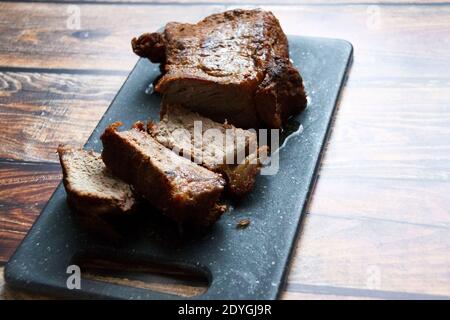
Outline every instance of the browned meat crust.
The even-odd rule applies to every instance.
[[[193,163],[189,160],[177,155],[154,140],[143,128],[141,123],[130,130],[121,132],[116,129],[121,123],[116,123],[107,128],[101,137],[103,144],[102,158],[107,167],[117,176],[135,187],[136,191],[162,212],[180,224],[198,226],[209,226],[219,218],[226,208],[217,203],[224,188],[225,182],[221,176]]]
[[[307,104],[306,94],[304,93],[304,89],[302,79],[299,73],[292,65],[288,59],[276,57],[269,63],[265,77],[258,87],[255,96],[255,103],[260,119],[271,128],[280,128],[285,121],[290,117],[302,111]]]
[[[138,38],[132,38],[132,46],[133,50],[136,54],[140,56],[151,57],[151,61],[155,63],[163,63],[165,60],[165,47],[162,35],[159,33],[147,33],[142,35]]]
[[[238,127],[247,128],[268,127],[279,128],[286,119],[302,111],[306,106],[306,96],[301,77],[290,61],[288,43],[278,21],[272,13],[260,10],[243,10],[237,9],[209,16],[196,24],[176,23],[168,23],[163,33],[146,34],[132,40],[133,49],[136,54],[148,58],[153,62],[163,63],[164,74],[154,89],[163,94],[163,104],[179,104],[219,122],[227,120]]]

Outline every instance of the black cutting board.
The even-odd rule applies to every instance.
[[[309,195],[313,187],[323,148],[338,98],[351,62],[352,44],[342,40],[289,36],[291,58],[303,77],[309,98],[308,109],[290,121],[284,136],[290,133],[279,150],[280,169],[276,175],[259,176],[254,191],[242,201],[234,205],[209,232],[201,237],[180,240],[176,232],[164,229],[171,227],[152,222],[133,232],[133,237],[119,244],[106,242],[92,238],[76,223],[67,206],[65,191],[61,183],[37,220],[6,266],[5,279],[10,286],[38,293],[81,298],[166,299],[180,298],[179,296],[126,286],[83,279],[80,290],[68,290],[66,286],[68,266],[74,263],[75,258],[84,254],[106,257],[111,256],[122,260],[156,262],[188,268],[206,274],[210,285],[207,291],[195,299],[275,299],[283,287],[284,279]],[[101,150],[99,137],[109,123],[120,120],[128,127],[137,120],[159,119],[160,96],[145,91],[159,74],[159,66],[140,59],[86,144],[86,148]],[[236,222],[247,217],[251,222],[246,229],[236,229]]]

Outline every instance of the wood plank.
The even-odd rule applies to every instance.
[[[450,65],[448,46],[450,34],[450,19],[443,17],[450,14],[450,6],[440,6],[438,11],[434,6],[379,6],[375,11],[366,6],[294,7],[295,8],[269,6],[264,8],[274,11],[281,23],[286,33],[324,37],[341,38],[350,41],[354,46],[355,50],[353,68],[350,76],[358,81],[365,80],[399,78],[406,80],[412,77],[444,79],[449,78],[441,71]]]
[[[439,152],[439,147],[444,150],[450,146],[446,140],[442,138],[450,135],[450,106],[448,102],[450,98],[450,92],[446,89],[450,83],[435,85],[429,84],[424,81],[418,81],[414,83],[403,83],[400,78],[391,82],[387,80],[388,86],[377,83],[368,83],[362,86],[357,84],[358,80],[350,80],[342,95],[334,127],[332,145],[338,145],[338,149],[351,147],[359,149],[366,147],[373,149],[385,145],[392,148],[423,147],[429,147],[428,155],[431,147],[437,147],[434,151]],[[431,157],[423,155],[424,159]],[[371,159],[375,155],[371,154]]]
[[[435,0],[320,0],[316,1],[312,0],[248,0],[239,1],[209,0],[173,0],[169,1],[165,0],[78,0],[77,2],[83,3],[84,2],[112,3],[131,4],[166,4],[170,6],[177,5],[183,5],[194,6],[208,4],[239,4],[240,6],[253,5],[271,5],[275,4],[279,5],[283,4],[292,5],[318,5],[331,4],[335,5],[350,4],[360,4],[364,5],[368,4],[383,5],[397,4],[413,5],[418,5],[423,4],[427,5],[432,4],[437,4],[450,3],[449,1]],[[67,3],[73,2],[73,0],[58,0],[58,2]],[[46,0],[31,0],[34,2],[49,2]]]
[[[0,93],[0,158],[30,161],[57,161],[56,148],[58,144],[63,143],[78,145],[84,144],[102,116],[124,80],[124,76],[104,76],[39,73],[15,73],[5,72],[0,74],[0,85],[2,89]]]
[[[343,92],[321,170],[322,175],[332,177],[348,176],[366,178],[413,179],[421,179],[443,181],[450,181],[450,139],[444,137],[450,137],[450,93],[445,86],[430,84],[423,84],[419,81],[405,83],[398,79],[386,84],[375,82],[362,85],[356,80],[350,80]]]
[[[286,291],[291,292],[307,287],[312,291],[324,294],[345,295],[352,294],[364,297],[387,298],[407,298],[420,297],[412,293],[418,293],[436,298],[436,296],[450,298],[450,250],[450,237],[449,228],[409,224],[369,219],[339,218],[310,213],[306,218],[288,279]]]
[[[371,219],[439,227],[450,228],[450,199],[449,194],[450,182],[419,180],[407,180],[383,178],[379,179],[342,177],[338,178],[321,175],[316,185],[314,196],[310,203],[308,211],[312,214],[323,214],[335,217],[343,217],[359,219]]]
[[[24,7],[14,3],[2,3],[0,12],[0,65],[12,67],[32,67],[90,69],[109,69],[130,70],[136,59],[130,49],[129,41],[132,37],[146,31],[154,30],[172,20],[193,22],[208,14],[234,7],[220,5],[188,6],[140,5],[136,6],[83,4],[79,5],[81,12],[81,30],[67,30],[67,7],[56,4],[33,3]],[[365,5],[323,6],[307,6],[263,6],[264,9],[272,10],[280,20],[286,33],[316,36],[344,38],[352,42],[355,47],[355,62],[352,74],[352,78],[365,79],[399,77],[403,79],[414,77],[437,79],[448,79],[448,74],[441,71],[450,68],[450,6],[442,5],[437,11],[435,6],[379,6],[374,10]],[[115,19],[104,19],[107,15]]]
[[[31,3],[24,6],[17,3],[0,3],[0,66],[15,67],[82,69],[119,70],[129,71],[137,60],[137,56],[132,52],[130,42],[132,37],[150,30],[156,30],[166,23],[170,19],[180,21],[196,21],[209,14],[224,9],[224,6],[210,6],[193,8],[149,5],[143,6],[102,5],[79,5],[80,11],[80,26],[78,30],[76,20],[68,5],[63,5],[56,3]],[[114,17],[109,20],[104,17]]]
[[[317,294],[313,293],[309,293],[284,291],[281,295],[280,300],[377,300],[374,298],[370,298],[357,296],[347,295],[325,294],[319,293]]]
[[[3,161],[0,165],[0,197],[1,201],[0,210],[0,262],[6,262],[17,246],[26,234],[61,179],[61,172],[59,164],[8,163]]]
[[[449,226],[450,199],[448,195],[450,188],[450,138],[450,109],[448,103],[450,96],[445,88],[428,84],[420,88],[411,89],[414,85],[400,82],[396,84],[389,81],[385,84],[373,83],[369,86],[360,85],[351,80],[343,95],[334,126],[320,171],[320,175],[310,207],[310,212],[344,216],[394,220],[412,223]]]

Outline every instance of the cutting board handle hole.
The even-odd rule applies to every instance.
[[[208,291],[210,275],[206,272],[190,266],[177,266],[173,264],[106,257],[101,257],[90,255],[78,255],[74,260],[74,264],[79,265],[81,272],[81,279],[150,290],[152,291],[177,295],[183,297],[191,297],[200,295]]]

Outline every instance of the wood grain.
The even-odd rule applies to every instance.
[[[68,15],[66,7],[58,4],[38,3],[29,4],[25,8],[14,3],[1,3],[0,8],[0,66],[17,67],[35,67],[98,70],[120,70],[129,71],[136,60],[129,44],[131,38],[143,32],[155,30],[170,20],[195,22],[207,14],[233,8],[233,6],[216,5],[194,6],[140,5],[136,6],[87,4],[79,5],[81,12],[81,29],[71,30],[67,28]],[[448,74],[442,71],[450,68],[450,28],[447,22],[450,18],[450,6],[419,6],[381,6],[374,10],[365,5],[325,6],[261,6],[265,9],[272,10],[280,20],[286,33],[347,39],[354,44],[356,53],[352,75],[354,79],[367,79],[395,77],[405,79],[413,78],[448,79]],[[114,19],[104,19],[104,17],[114,17]],[[47,59],[50,54],[54,59]]]
[[[315,293],[303,292],[296,292],[284,291],[279,299],[284,300],[356,300],[379,300],[381,299],[372,298],[357,296],[349,294],[348,295],[328,294],[320,292]]]
[[[324,0],[314,4],[290,5],[291,0],[283,0],[282,6],[266,0],[262,7],[273,11],[280,20],[286,33],[347,39],[354,44],[355,54],[349,81],[342,96],[333,129],[290,271],[283,299],[315,299],[450,298],[450,196],[450,92],[450,3],[425,1],[396,1],[388,5],[377,5],[377,0],[357,1]],[[6,261],[25,234],[61,179],[54,149],[59,142],[83,144],[136,60],[129,47],[130,38],[142,32],[156,29],[170,20],[193,22],[208,14],[235,7],[237,3],[203,0],[197,1],[193,6],[179,0],[180,4],[112,4],[113,0],[106,2],[77,4],[81,11],[81,27],[78,31],[67,28],[68,4],[48,3],[0,3],[0,72],[0,158],[13,159],[13,162],[0,161],[0,262]],[[0,290],[6,298],[37,298],[3,288],[0,279]]]
[[[361,218],[334,217],[317,214],[309,214],[305,220],[298,245],[296,257],[293,261],[288,280],[287,291],[314,291],[323,293],[345,295],[353,294],[367,297],[404,298],[418,297],[406,293],[419,293],[425,295],[445,296],[450,299],[449,273],[450,269],[450,245],[449,228]],[[344,290],[344,288],[356,289],[358,290]]]
[[[370,6],[360,6],[300,7],[290,8],[286,6],[280,7],[264,7],[273,11],[279,19],[286,33],[346,39],[354,45],[355,52],[351,78],[357,81],[372,81],[379,78],[385,81],[392,78],[402,81],[406,81],[411,78],[429,79],[448,79],[448,73],[441,72],[450,64],[450,54],[448,49],[450,33],[450,27],[446,16],[450,14],[450,6],[437,7],[429,6],[383,6],[373,11]]]
[[[196,6],[208,4],[238,4],[242,6],[251,5],[268,5],[272,4],[283,5],[318,5],[331,4],[335,5],[358,4],[370,4],[387,5],[391,4],[418,5],[423,4],[427,5],[432,4],[437,4],[450,3],[449,1],[433,0],[364,0],[366,1],[358,0],[320,0],[316,1],[312,0],[248,0],[240,1],[210,0],[173,0],[169,1],[165,0],[78,0],[77,2],[83,3],[85,2],[92,3],[90,2],[107,3],[118,3],[130,5],[135,4],[166,4],[170,6],[177,5]],[[74,0],[58,0],[58,2],[65,3],[65,2],[70,3]],[[31,0],[34,2],[49,2],[46,0]]]
[[[124,76],[104,76],[39,73],[3,72],[0,77],[0,158],[30,161],[57,161],[56,148],[59,143],[66,143],[77,145],[83,145],[107,108],[124,80]]]
[[[419,225],[450,228],[450,199],[449,194],[450,182],[422,180],[409,180],[382,178],[378,179],[351,177],[330,177],[326,175],[321,175],[315,188],[316,196],[312,198],[308,211],[312,214],[323,214],[335,217],[345,217],[365,220],[369,219]]]
[[[96,5],[89,4],[79,5],[80,11],[80,29],[71,17],[71,12],[68,6],[55,3],[30,3],[25,6],[14,3],[0,3],[0,66],[14,67],[53,68],[93,70],[124,70],[129,72],[137,60],[137,56],[131,50],[131,38],[149,30],[156,30],[166,23],[168,18],[179,21],[198,20],[204,16],[224,9],[224,6],[209,6],[192,9],[187,9],[184,5],[178,8],[169,6],[146,6]],[[105,17],[114,17],[109,20]]]
[[[450,104],[450,93],[445,84],[397,81],[393,82],[358,84],[358,80],[350,80],[343,94],[323,164],[321,174],[334,177],[351,175],[366,178],[413,179],[444,181],[449,181],[450,175]]]
[[[25,235],[60,181],[61,177],[60,168],[59,164],[50,164],[18,163],[0,162],[0,262],[6,262]]]

